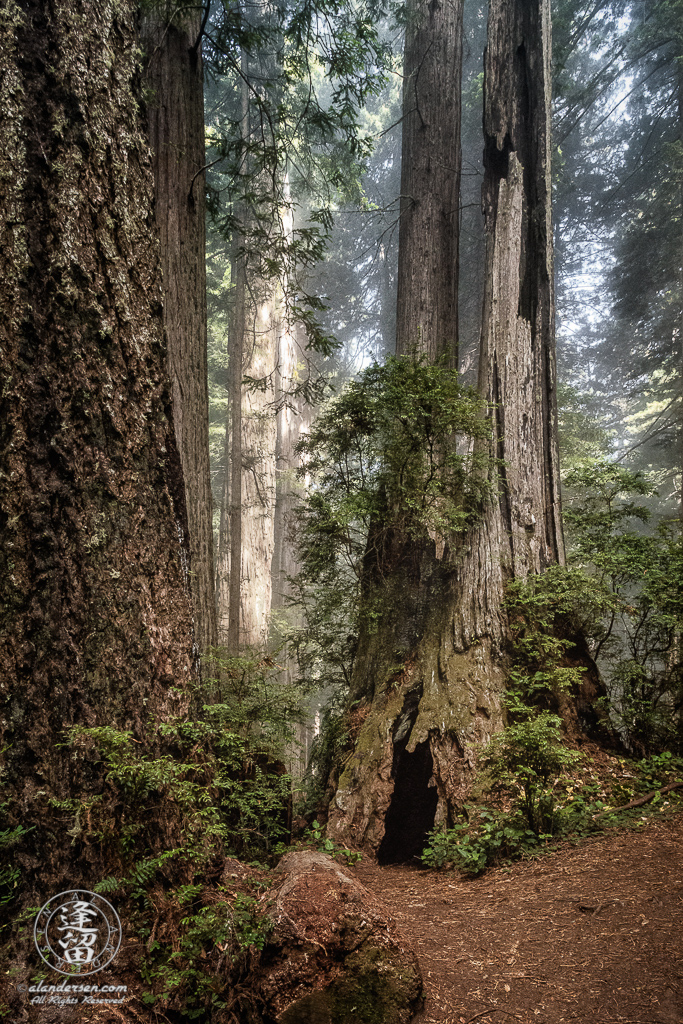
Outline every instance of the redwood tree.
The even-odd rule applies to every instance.
[[[452,365],[457,365],[457,302],[460,170],[461,160],[460,139],[463,0],[408,0],[405,29],[397,319],[397,353],[402,354],[417,349],[433,361],[446,354]]]
[[[192,624],[188,583],[185,499],[167,372],[159,252],[154,219],[152,163],[140,113],[141,75],[134,0],[5,0],[0,11],[3,129],[0,145],[0,173],[3,183],[0,262],[2,372],[0,454],[1,609],[0,659],[3,828],[27,828],[11,855],[22,875],[17,893],[34,905],[65,888],[93,885],[107,867],[105,846],[81,840],[72,810],[105,787],[100,760],[63,745],[73,725],[125,728],[142,744],[159,724],[184,710],[186,685],[192,680]]]
[[[479,375],[480,391],[489,404],[493,455],[503,461],[481,521],[464,535],[435,537],[431,546],[417,546],[405,537],[392,544],[390,571],[381,566],[383,614],[376,629],[361,634],[352,687],[359,729],[354,751],[340,777],[331,814],[331,832],[379,852],[380,860],[402,859],[420,851],[426,831],[436,819],[444,821],[467,794],[472,775],[472,746],[502,727],[508,628],[503,602],[505,582],[563,560],[556,439],[551,209],[550,204],[550,0],[490,0],[484,87],[486,278]],[[399,250],[399,352],[407,352],[407,339],[431,360],[445,350],[424,327],[411,339],[421,316],[421,291],[410,284],[423,268],[454,257],[433,230],[430,260],[411,242]],[[427,95],[417,99],[421,128],[435,121]],[[451,300],[450,285],[443,284],[432,308],[447,309]],[[421,62],[416,72],[406,68],[406,87],[423,72]],[[420,193],[409,198],[419,207]],[[439,279],[430,272],[430,288]],[[415,189],[425,177],[417,175]]]
[[[146,107],[155,178],[155,217],[160,240],[164,292],[163,311],[176,438],[183,470],[189,534],[190,570],[195,639],[200,655],[217,642],[213,554],[212,498],[209,461],[205,243],[204,113],[201,38],[203,10],[199,6],[161,1],[149,8],[142,23],[148,98]]]

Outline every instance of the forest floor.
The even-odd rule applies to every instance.
[[[478,879],[467,879],[454,872],[425,871],[411,866],[382,867],[361,861],[354,870],[361,882],[383,900],[418,955],[426,987],[426,1001],[415,1024],[493,1024],[513,1020],[527,1024],[675,1024],[683,1023],[683,813],[665,819],[646,819],[639,830],[623,828],[564,847],[539,859],[490,870]]]

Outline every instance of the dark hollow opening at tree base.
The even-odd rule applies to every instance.
[[[438,796],[436,787],[429,785],[433,768],[433,761],[428,740],[418,745],[412,754],[403,749],[395,752],[394,763],[395,784],[391,802],[385,818],[385,833],[377,854],[378,864],[403,863],[420,856],[425,846],[427,833],[433,828]]]

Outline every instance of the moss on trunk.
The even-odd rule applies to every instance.
[[[71,831],[74,807],[103,791],[102,765],[94,758],[76,758],[63,741],[70,725],[110,726],[131,731],[138,742],[156,745],[158,724],[183,711],[192,674],[192,627],[187,576],[186,521],[182,474],[174,433],[162,318],[159,249],[154,225],[152,168],[139,105],[141,89],[136,4],[129,0],[30,0],[24,4],[4,3],[0,20],[0,43],[9,118],[0,140],[1,173],[10,184],[3,203],[0,285],[2,362],[0,460],[0,674],[4,828],[21,824],[29,831],[11,853],[22,874],[16,903],[36,905],[64,888],[93,885],[108,867],[102,846],[84,844]],[[160,815],[160,842],[174,839],[179,826],[170,806]]]

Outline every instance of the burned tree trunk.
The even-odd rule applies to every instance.
[[[163,329],[161,275],[153,211],[153,172],[139,108],[137,5],[130,0],[34,0],[20,5],[8,0],[0,16],[0,39],[5,123],[0,142],[1,175],[4,183],[0,253],[0,283],[2,364],[0,458],[1,601],[0,660],[3,829],[22,825],[27,831],[11,854],[21,871],[20,902],[35,905],[72,885],[91,886],[106,870],[104,846],[64,837],[74,818],[64,808],[84,805],[105,786],[101,761],[75,756],[64,742],[69,726],[103,726],[128,730],[142,743],[156,725],[185,710],[184,688],[192,679],[192,625],[187,575],[187,529],[182,471],[175,435]]]
[[[331,832],[374,850],[382,861],[404,859],[420,851],[426,831],[434,821],[445,821],[467,795],[472,776],[472,746],[503,726],[501,698],[505,688],[507,623],[503,600],[506,579],[525,576],[563,558],[558,488],[554,380],[552,241],[550,214],[550,25],[548,0],[491,0],[485,70],[485,181],[483,193],[487,246],[487,272],[480,358],[480,390],[489,403],[493,455],[504,462],[480,522],[463,537],[435,537],[433,546],[419,548],[404,537],[397,567],[385,576],[381,597],[383,612],[377,630],[361,636],[352,689],[361,725],[354,750],[341,777],[330,815]],[[399,252],[400,264],[420,262],[405,248]],[[432,359],[439,348],[419,346]]]
[[[163,304],[176,437],[182,463],[188,517],[191,587],[193,602],[195,640],[200,656],[217,643],[216,607],[214,581],[212,505],[209,459],[205,249],[204,116],[202,64],[200,38],[202,15],[201,7],[161,3],[144,16],[142,32],[145,47],[146,85],[151,92],[147,112],[155,178],[155,214],[161,245],[164,296]]]

